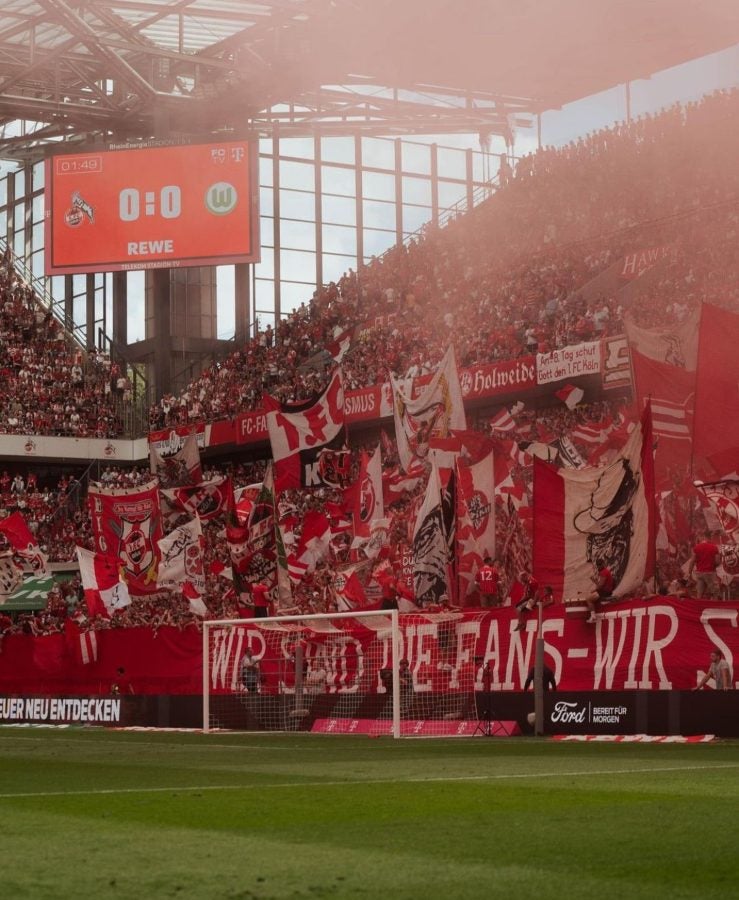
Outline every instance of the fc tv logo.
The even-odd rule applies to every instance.
[[[238,201],[238,193],[233,185],[227,182],[217,182],[208,187],[205,193],[204,203],[210,213],[221,216],[226,215],[232,212],[236,206]]]

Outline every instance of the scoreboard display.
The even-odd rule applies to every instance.
[[[47,160],[45,199],[46,207],[46,275],[252,262],[259,260],[259,230],[256,145],[246,140],[220,143],[136,148],[54,156]]]

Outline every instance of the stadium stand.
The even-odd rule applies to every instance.
[[[283,403],[310,399],[324,388],[337,336],[347,332],[355,336],[342,362],[346,389],[352,390],[386,382],[388,372],[411,379],[434,372],[448,344],[455,344],[460,368],[511,359],[625,332],[625,314],[644,327],[679,325],[704,301],[739,310],[737,123],[739,119],[739,91],[721,91],[703,100],[595,133],[561,149],[547,148],[518,161],[512,178],[486,202],[441,229],[427,227],[420,236],[323,287],[274,329],[269,327],[193,380],[181,395],[165,394],[149,409],[151,431],[227,419],[262,406],[265,393]],[[82,351],[16,276],[6,255],[0,275],[0,390],[7,400],[0,413],[0,427],[5,434],[112,437],[120,435],[131,388],[115,362],[105,355]],[[507,594],[530,552],[529,509],[532,458],[525,447],[566,433],[585,460],[597,459],[586,429],[603,428],[623,437],[632,397],[620,393],[567,409],[553,397],[515,414],[515,431],[493,434],[507,459],[504,486],[499,486],[497,528],[499,544],[519,549],[506,560]],[[20,511],[51,562],[73,563],[76,545],[94,548],[86,491],[91,480],[111,487],[144,484],[150,473],[111,465],[79,472],[71,479],[15,464],[0,477],[0,516]],[[111,618],[88,614],[76,576],[50,594],[47,609],[5,622],[4,633],[54,633],[71,617],[84,628],[197,627],[200,620],[181,593],[167,590],[134,601]],[[251,614],[238,590],[222,576],[230,565],[226,512],[205,525],[205,606],[216,619]],[[318,613],[338,608],[333,565],[351,562],[348,538],[339,529],[332,549],[311,573],[294,581],[291,612]],[[402,548],[408,545],[423,489],[420,482],[390,502],[389,546],[381,553],[381,571],[398,567]],[[280,515],[293,523],[291,540],[299,544],[305,515],[342,507],[341,488],[284,493]],[[260,481],[266,461],[227,463],[207,459],[204,481],[228,475],[237,489]],[[660,581],[675,585],[690,548],[690,534],[681,533],[660,551]],[[658,247],[660,252],[647,267],[623,277],[628,258]],[[399,478],[394,442],[385,436],[383,447],[385,472]],[[475,428],[487,436],[496,406],[474,410]],[[381,435],[352,434],[353,450],[372,447]],[[370,606],[381,604],[381,578],[366,595]],[[688,491],[669,501],[688,508],[692,497]]]

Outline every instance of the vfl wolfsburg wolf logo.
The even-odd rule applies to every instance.
[[[227,182],[217,182],[212,185],[206,190],[204,199],[206,207],[213,215],[226,215],[233,211],[238,201],[238,194],[234,186]]]

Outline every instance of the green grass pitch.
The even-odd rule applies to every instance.
[[[722,898],[739,897],[739,743],[727,741],[701,745],[574,744],[532,739],[391,740],[341,736],[213,734],[5,728],[0,729],[0,895],[4,898],[199,898],[490,898]]]

